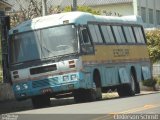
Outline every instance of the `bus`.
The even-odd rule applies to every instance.
[[[127,96],[131,96],[140,93],[140,81],[144,80],[148,80],[152,78],[151,69],[151,65],[147,49],[145,35],[142,24],[143,24],[142,19],[138,16],[126,16],[122,17],[104,16],[95,15],[88,13],[76,11],[77,12],[70,12],[57,14],[35,18],[24,22],[13,28],[9,32],[9,66],[14,94],[17,100],[22,100],[31,98],[34,108],[40,107],[49,106],[51,97],[55,97],[60,94],[72,93],[74,97],[75,102],[80,102],[93,101],[102,99],[102,92],[105,92],[109,89],[116,89],[120,97]]]

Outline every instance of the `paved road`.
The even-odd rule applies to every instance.
[[[72,104],[54,107],[40,109],[30,110],[20,112],[12,113],[14,114],[20,114],[18,120],[28,120],[28,118],[36,120],[45,120],[43,119],[50,120],[98,120],[117,119],[123,116],[115,116],[118,114],[139,114],[139,116],[132,116],[130,117],[144,118],[148,117],[149,119],[146,120],[150,120],[151,117],[153,118],[160,119],[160,116],[154,115],[152,116],[145,116],[142,114],[160,114],[160,92],[155,92],[157,93],[147,94],[143,94],[132,97],[123,98],[119,98],[115,97],[114,99],[105,100],[87,103],[76,104]],[[41,115],[44,114],[46,115]]]

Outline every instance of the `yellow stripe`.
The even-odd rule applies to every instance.
[[[127,61],[143,60],[149,59],[148,51],[146,45],[96,45],[95,48],[95,55],[88,55],[82,56],[82,61],[86,61],[84,62],[91,61],[98,61],[96,62],[103,61],[124,61],[125,59],[125,61],[129,60]]]
[[[149,105],[145,105],[142,107],[132,109],[120,112],[116,112],[110,113],[109,114],[104,116],[98,117],[92,120],[109,120],[114,118],[114,115],[123,114],[129,114],[142,111],[151,109],[160,107],[160,105],[158,104],[147,104]]]

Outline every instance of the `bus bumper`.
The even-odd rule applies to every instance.
[[[66,74],[54,76],[50,76],[46,78],[38,80],[29,80],[26,82],[22,82],[14,83],[13,85],[13,89],[16,99],[19,100],[25,99],[29,98],[33,96],[44,95],[52,95],[57,94],[61,92],[67,92],[72,91],[78,89],[86,89],[91,88],[91,84],[87,84],[90,83],[86,81],[85,78],[85,74],[81,72],[78,72],[74,73]]]

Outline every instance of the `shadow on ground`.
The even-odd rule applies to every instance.
[[[18,101],[14,100],[10,101],[0,102],[0,114],[10,113],[14,112],[18,112],[22,111],[31,110],[33,109],[31,99],[27,99],[29,100],[22,101]],[[60,106],[75,104],[77,104],[74,101],[73,97],[71,97],[67,98],[53,99],[51,97],[51,107]],[[102,101],[106,100],[119,99],[120,99],[117,93],[113,92],[115,93],[107,93],[103,94],[103,98]],[[153,94],[157,92],[143,92],[140,94],[135,96],[137,96],[149,94]]]

